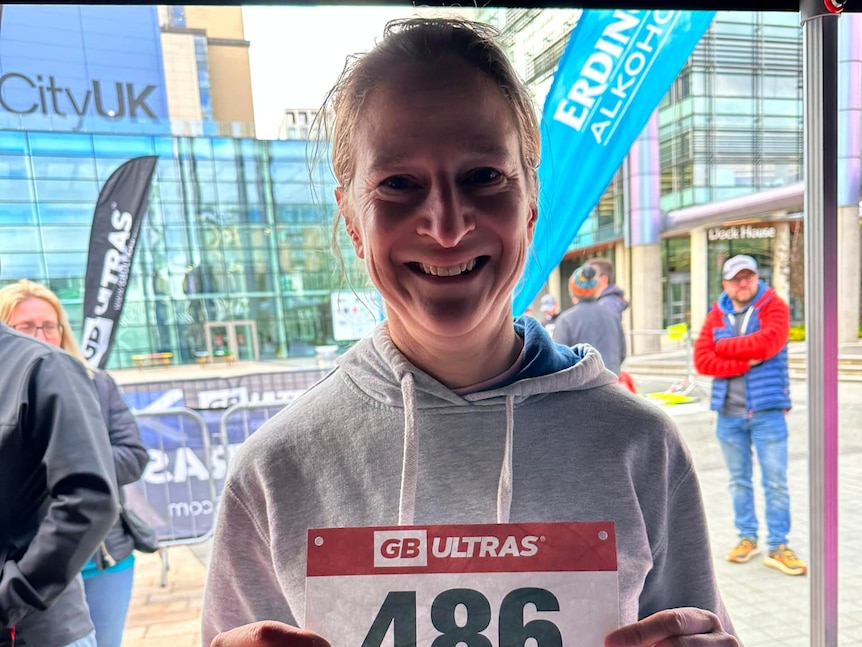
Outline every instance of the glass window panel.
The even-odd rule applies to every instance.
[[[32,161],[34,173],[37,178],[54,179],[66,178],[71,179],[96,180],[96,169],[93,159],[84,159],[64,157],[47,156],[45,157],[32,157]]]
[[[174,159],[168,159],[160,158],[157,163],[156,170],[156,177],[157,177],[163,180],[179,179],[180,175],[178,162]]]
[[[760,13],[758,14],[762,21],[764,26],[770,25],[787,26],[799,28],[799,16],[793,12],[784,13],[778,12],[770,12],[766,13]]]
[[[308,168],[303,164],[272,164],[270,171],[271,173],[271,179],[274,184],[286,182],[290,182],[307,183],[309,178]]]
[[[258,158],[262,153],[261,148],[258,144],[258,140],[246,139],[240,140],[240,149],[242,157],[253,159]]]
[[[180,203],[182,200],[181,185],[177,182],[160,180],[155,183],[153,188],[154,194],[158,196],[163,202]]]
[[[255,160],[243,159],[241,160],[241,173],[244,180],[249,182],[261,179],[258,165]]]
[[[184,166],[182,169],[185,179],[195,179],[203,181],[213,181],[216,177],[212,166],[212,162],[208,160],[189,160],[183,162]]]
[[[60,251],[86,251],[89,246],[89,241],[91,226],[43,226],[41,230],[44,243],[44,250],[47,252]]]
[[[194,185],[197,190],[197,200],[206,205],[213,205],[217,204],[218,200],[216,188],[216,183],[201,181],[194,184]]]
[[[211,140],[213,154],[213,158],[219,160],[234,160],[237,156],[236,140],[225,138],[215,138]]]
[[[211,160],[213,157],[213,152],[211,140],[207,138],[195,138],[191,140],[192,153],[195,158],[199,160]]]
[[[93,145],[92,136],[65,132],[61,133],[48,133],[30,132],[28,135],[31,153],[35,155],[64,155],[88,157],[93,155]]]
[[[180,205],[162,203],[160,208],[165,224],[170,225],[181,224],[185,222],[183,207]]]
[[[4,131],[2,137],[0,137],[0,153],[7,153],[15,155],[26,155],[28,151],[27,138],[26,133],[22,132]]]
[[[82,277],[86,275],[87,252],[59,252],[53,251],[50,253],[46,253],[45,257],[48,274],[51,278],[58,277]]]
[[[753,81],[751,76],[747,74],[736,74],[716,73],[713,78],[714,93],[716,96],[733,97],[751,97],[753,94]]]
[[[43,258],[43,254],[32,251],[28,251],[21,253],[8,252],[4,254],[2,261],[2,278],[5,280],[11,279],[15,280],[25,278],[41,282],[46,280],[42,262]]]
[[[256,204],[261,204],[263,201],[260,184],[256,183],[246,182],[245,184],[246,202]]]
[[[36,205],[31,203],[16,203],[0,202],[0,224],[10,225],[15,224],[33,224],[37,223]]]
[[[35,200],[33,189],[32,180],[28,179],[18,179],[0,178],[0,195],[9,201],[28,202],[34,202]]]
[[[81,201],[93,204],[98,200],[99,186],[95,181],[87,180],[54,180],[38,178],[34,180],[36,191],[40,201]]]
[[[166,227],[162,232],[162,239],[160,242],[166,249],[173,250],[182,250],[190,248],[190,243],[185,229],[180,227]]]
[[[27,162],[27,158],[22,156],[0,155],[0,178],[26,178],[30,176],[29,169]]]
[[[308,204],[314,202],[316,195],[312,189],[308,184],[290,183],[284,183],[273,186],[274,201],[283,204]]]
[[[71,300],[82,300],[84,296],[85,288],[84,276],[79,277],[65,277],[51,278],[49,282],[49,287],[62,301]],[[83,319],[82,315],[78,315],[77,320],[79,322]],[[64,303],[64,308],[69,315],[68,308]],[[75,309],[82,311],[82,306],[79,306]]]
[[[740,119],[755,114],[754,100],[739,97],[735,98],[723,98],[717,97],[713,100],[716,114],[730,114],[735,115],[738,124]]]
[[[215,179],[220,182],[225,181],[236,181],[239,177],[237,165],[235,160],[227,161],[220,160],[213,162],[215,173]]]
[[[800,38],[801,27],[798,24],[790,27],[767,25],[763,25],[762,32],[764,39],[773,39],[782,41],[795,40]]]
[[[304,164],[306,160],[306,142],[302,141],[290,141],[274,140],[270,142],[270,156],[274,162],[296,161]]]
[[[716,187],[713,193],[714,193],[713,199],[718,200],[724,200],[751,194],[752,193],[752,189],[748,187]]]
[[[794,132],[802,132],[803,126],[799,117],[782,117],[771,115],[763,115],[762,122],[764,129],[769,130],[780,130]]]
[[[785,115],[789,116],[802,114],[802,107],[801,103],[795,99],[763,99],[762,104],[764,114],[775,115]]]
[[[30,228],[12,227],[0,226],[0,252],[27,251],[37,251],[41,250],[41,242],[38,235],[38,229],[34,227]],[[6,223],[5,216],[0,222]]]
[[[232,182],[221,182],[217,184],[218,190],[218,196],[219,202],[223,204],[230,203],[237,203],[240,201],[239,188],[237,184]]]
[[[802,80],[799,75],[787,76],[775,76],[767,75],[762,77],[763,96],[768,97],[797,99],[800,93]]]
[[[128,159],[133,157],[154,155],[153,137],[116,136],[104,135],[94,135],[93,141],[95,154],[107,157],[121,157]]]
[[[713,23],[712,28],[714,33],[719,36],[724,35],[749,36],[753,35],[754,24],[751,22],[730,22],[730,20],[736,20],[739,18],[733,14],[737,12],[728,12],[722,14],[722,19]],[[749,13],[747,12],[739,12],[742,13]]]
[[[84,222],[91,222],[96,203],[49,203],[43,202],[38,205],[39,219],[44,224],[60,224],[64,223],[77,224]]]

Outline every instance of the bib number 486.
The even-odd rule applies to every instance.
[[[440,634],[429,647],[455,647],[460,644],[468,647],[524,647],[527,640],[532,638],[536,647],[562,647],[562,636],[557,626],[548,620],[536,619],[524,623],[524,609],[529,603],[538,612],[558,612],[560,608],[556,596],[547,589],[529,587],[511,590],[500,603],[498,626],[498,642],[495,646],[489,638],[481,633],[489,627],[492,617],[490,602],[481,592],[472,589],[454,588],[442,592],[435,597],[431,606],[430,619],[433,626]],[[393,629],[395,647],[417,647],[417,608],[415,591],[393,591],[388,593],[363,642],[361,647],[380,647],[391,625]],[[460,623],[455,614],[459,606],[463,609]]]

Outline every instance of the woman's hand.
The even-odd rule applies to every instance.
[[[609,634],[605,639],[605,647],[660,647],[672,645],[678,647],[683,645],[693,647],[741,647],[735,637],[725,632],[718,617],[709,611],[696,608],[678,608],[660,611],[638,622],[621,628]]]
[[[245,625],[217,635],[211,643],[209,647],[330,647],[329,642],[312,632],[300,629],[283,623],[271,621],[264,621]]]

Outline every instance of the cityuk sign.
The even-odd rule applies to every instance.
[[[84,117],[89,114],[95,114],[108,119],[147,119],[158,122],[158,117],[147,102],[153,92],[158,88],[151,83],[141,88],[130,82],[108,82],[93,80],[86,86],[75,88],[64,85],[53,76],[36,75],[35,77],[17,72],[10,72],[0,76],[0,107],[7,112],[20,115],[27,115],[38,113],[63,117]]]

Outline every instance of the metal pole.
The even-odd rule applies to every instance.
[[[841,6],[833,0],[802,0],[800,6],[804,46],[803,78],[804,82],[805,142],[804,168],[805,172],[805,310],[808,371],[809,435],[810,559],[810,646],[815,647],[836,647],[838,643],[838,528],[837,321],[837,22]]]

